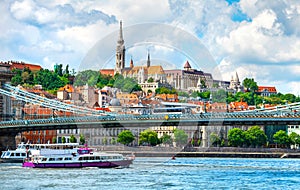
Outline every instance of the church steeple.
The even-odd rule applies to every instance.
[[[119,31],[119,35],[118,44],[124,44],[123,36],[122,27],[122,21],[120,21],[119,28],[120,26]]]
[[[147,67],[150,67],[150,54],[148,50],[147,64]]]
[[[117,73],[122,74],[122,71],[125,67],[125,48],[123,36],[122,27],[122,21],[120,21],[119,38],[117,42],[116,53],[116,59],[115,74]]]
[[[133,68],[134,66],[133,61],[131,56],[130,64],[130,68]]]

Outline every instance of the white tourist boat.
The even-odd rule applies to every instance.
[[[129,167],[132,163],[134,159],[134,156],[127,157],[122,155],[123,154],[116,153],[94,152],[94,150],[85,146],[84,148],[78,148],[76,153],[71,154],[53,155],[33,155],[25,159],[22,166],[24,167],[37,168],[79,168],[88,167],[109,168],[120,168]]]
[[[67,143],[47,144],[30,144],[20,143],[22,144],[18,144],[16,149],[14,150],[9,150],[3,151],[1,155],[0,162],[9,163],[22,163],[24,160],[26,158],[33,154],[38,155],[48,155],[67,154],[71,154],[77,151],[76,147],[77,148],[79,147],[79,143]]]

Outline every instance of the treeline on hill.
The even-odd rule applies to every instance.
[[[36,85],[42,85],[43,89],[48,91],[51,93],[55,94],[57,90],[61,87],[65,86],[67,84],[72,84],[75,86],[82,86],[87,84],[94,87],[102,88],[105,86],[115,87],[120,89],[124,92],[130,93],[134,91],[139,91],[142,89],[135,80],[131,78],[125,78],[121,75],[117,74],[113,77],[108,75],[102,75],[99,71],[87,70],[78,72],[75,76],[74,70],[70,73],[67,65],[64,70],[61,64],[55,67],[54,72],[47,69],[42,69],[36,72],[32,72],[29,68],[25,68],[22,70],[18,70],[16,69],[12,71],[16,74],[11,80],[11,84],[15,86],[20,85],[24,86],[29,87]]]
[[[74,70],[70,73],[68,64],[63,70],[63,64],[58,64],[53,71],[46,69],[42,69],[36,72],[32,72],[29,68],[25,68],[22,70],[12,70],[16,75],[11,79],[11,84],[15,86],[19,85],[26,86],[42,85],[44,89],[53,94],[55,94],[58,89],[68,84],[72,84],[75,86],[82,86],[87,84],[94,87],[102,88],[106,86],[118,88],[124,92],[131,93],[135,91],[140,91],[141,89],[136,80],[131,78],[125,78],[121,75],[117,74],[113,77],[108,75],[102,75],[99,71],[89,70],[81,71],[76,74]],[[252,79],[245,78],[243,82],[243,85],[247,92],[238,92],[234,94],[230,92],[226,92],[223,88],[212,92],[208,91],[202,92],[196,91],[189,93],[166,88],[165,87],[157,88],[155,91],[156,94],[177,94],[182,97],[190,98],[190,97],[209,101],[210,100],[214,102],[226,102],[228,103],[238,101],[244,101],[248,103],[248,105],[258,105],[263,103],[270,104],[281,104],[299,102],[300,98],[290,93],[286,94],[277,93],[268,97],[262,97],[255,92],[258,88],[257,83]],[[147,82],[152,82],[154,81],[151,77]]]

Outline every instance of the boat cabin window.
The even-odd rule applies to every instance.
[[[26,153],[21,153],[22,158],[23,157],[26,156]]]
[[[15,155],[15,153],[11,153],[11,156],[14,157]],[[10,154],[6,155],[9,156],[9,155]]]
[[[47,159],[48,158],[43,158],[42,161],[46,161]]]
[[[58,158],[55,159],[59,161],[63,160],[63,158],[61,157]]]
[[[100,156],[96,156],[95,158],[96,160],[100,160]]]
[[[49,158],[49,161],[54,161],[56,159],[54,158]]]
[[[72,158],[70,157],[65,157],[64,160],[72,160]]]
[[[20,156],[20,153],[16,153],[16,156]]]
[[[87,149],[85,150],[78,150],[77,152],[80,154],[89,154],[91,151]]]

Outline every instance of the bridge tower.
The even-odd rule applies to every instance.
[[[10,97],[3,95],[0,94],[0,121],[10,120],[12,116],[12,102]],[[12,77],[15,75],[10,71],[10,65],[7,63],[0,62],[0,87],[5,83],[10,82]]]
[[[13,116],[12,109],[12,101],[10,97],[0,94],[0,121],[2,121],[11,120]],[[3,84],[11,81],[11,78],[15,75],[10,71],[10,67],[9,63],[5,62],[0,62],[0,86],[1,88]],[[16,147],[15,136],[18,134],[14,133],[8,133],[10,134],[1,133],[0,136],[0,149],[3,149],[7,147],[11,148],[15,148]]]

